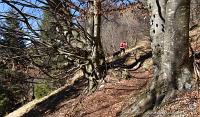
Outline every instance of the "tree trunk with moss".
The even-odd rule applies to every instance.
[[[190,0],[149,0],[148,3],[151,14],[151,32],[153,55],[153,60],[154,76],[152,81],[150,87],[141,93],[138,97],[134,99],[131,105],[123,110],[120,117],[141,116],[150,116],[144,113],[149,111],[162,104],[166,102],[169,98],[174,96],[178,91],[186,90],[192,88],[191,80],[192,76],[192,69],[190,64],[189,55],[189,22]]]

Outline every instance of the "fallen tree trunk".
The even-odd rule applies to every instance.
[[[70,84],[66,84],[66,85],[54,91],[50,94],[40,99],[36,99],[28,103],[20,108],[9,114],[5,117],[33,117],[40,116],[45,112],[48,110],[50,110],[52,111],[56,105],[58,105],[61,101],[65,100],[69,100],[79,96],[84,89],[86,88],[87,84],[87,79],[83,78],[78,79],[74,81]]]

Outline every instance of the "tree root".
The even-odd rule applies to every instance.
[[[119,116],[122,117],[140,117],[144,116],[147,117],[151,116],[151,112],[155,109],[165,104],[175,95],[175,91],[173,90],[167,92],[163,95],[154,94],[156,93],[153,91],[147,91],[147,88],[141,92],[140,93],[135,99],[131,99],[132,101],[133,102],[129,102],[128,106],[125,107],[121,112]]]
[[[130,106],[128,106],[123,110],[122,111],[120,114],[120,117],[140,117],[148,110],[153,109],[154,105],[154,101],[155,99],[152,95],[147,92],[144,92],[141,94],[137,97],[136,97],[135,101],[134,98],[132,102],[130,103],[133,103],[128,105]]]

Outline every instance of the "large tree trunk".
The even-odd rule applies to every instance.
[[[190,82],[191,80],[192,74],[191,61],[189,61],[189,7],[190,1],[188,0],[168,0],[166,3],[166,7],[164,4],[165,0],[163,0],[163,5],[159,6],[164,7],[165,11],[161,17],[163,16],[165,23],[164,27],[162,26],[163,27],[162,32],[164,32],[163,39],[163,45],[161,40],[161,42],[163,51],[161,51],[161,62],[159,70],[158,68],[159,74],[160,75],[156,78],[154,80],[151,91],[155,96],[155,105],[159,105],[159,104],[164,102],[169,99],[168,98],[173,96],[176,91],[191,88]],[[160,4],[162,4],[161,2],[160,0]]]
[[[168,2],[166,8],[166,30],[164,38],[164,46],[163,67],[164,73],[162,78],[168,80],[169,84],[175,84],[171,86],[175,89],[180,90],[190,88],[186,86],[190,81],[192,76],[191,73],[191,68],[189,58],[189,32],[190,4],[190,0],[175,0],[177,1],[172,0],[168,0]]]
[[[150,13],[151,11],[151,16],[150,23],[151,27],[150,32],[151,39],[152,41],[151,46],[153,50],[152,52],[153,58],[153,71],[154,69],[153,79],[151,87],[152,92],[154,90],[157,84],[157,82],[161,77],[162,79],[162,59],[164,51],[163,49],[164,43],[163,44],[164,40],[165,24],[165,10],[166,0],[149,0],[148,2]]]
[[[87,24],[87,28],[86,26],[87,30],[88,40],[87,42],[89,51],[90,49],[91,51],[93,46],[94,46],[93,42],[94,34],[94,8],[93,1],[88,1],[88,8],[89,6],[87,21],[88,21]],[[93,53],[92,53],[90,54],[89,54],[87,58],[88,58],[89,62],[88,63],[85,67],[85,72],[84,70],[85,74],[84,72],[86,78],[88,78],[88,90],[91,91],[97,84],[96,80],[95,82],[95,77],[93,73],[95,68],[94,67],[92,59],[93,61]]]
[[[89,9],[90,15],[88,21],[89,26],[88,27],[87,31],[90,36],[89,37],[91,40],[91,46],[90,44],[91,49],[91,53],[88,57],[89,63],[86,67],[86,76],[89,80],[89,91],[91,91],[95,90],[98,83],[97,80],[102,78],[106,76],[103,75],[105,71],[101,66],[104,65],[105,61],[105,57],[102,46],[101,41],[100,35],[101,17],[100,11],[101,9],[101,2],[98,0],[92,0],[94,1],[89,1],[90,8]]]
[[[191,0],[190,8],[191,6],[190,11],[191,15],[190,16],[190,26],[191,28],[197,26],[195,25],[199,25],[200,17],[200,1],[198,0]]]
[[[101,39],[100,32],[101,34],[101,12],[100,14],[101,8],[101,4],[100,0],[94,0],[94,38],[95,42],[94,55],[95,55],[94,58],[96,64],[97,72],[96,70],[97,74],[99,80],[100,77],[100,79],[106,76],[104,76],[105,72],[104,74],[105,70],[104,67],[101,66],[105,64],[105,55],[104,53],[102,44]]]
[[[89,34],[88,38],[92,39],[91,38],[93,37],[94,33],[94,14],[93,9],[94,11],[93,1],[89,1],[88,4],[89,7],[87,19],[88,23],[87,21],[87,28],[86,26],[87,30],[88,35]]]
[[[153,58],[154,77],[153,78],[152,83],[149,88],[142,92],[138,97],[134,99],[132,105],[123,110],[120,117],[138,116],[142,116],[148,111],[164,103],[178,91],[180,91],[191,88],[192,85],[190,83],[192,75],[192,69],[190,65],[189,56],[189,22],[190,0],[149,0],[148,2],[151,13],[151,32],[150,32],[152,40]]]

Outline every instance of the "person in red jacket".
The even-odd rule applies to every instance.
[[[127,43],[124,41],[120,43],[120,52],[126,53],[125,52],[125,48],[127,47]]]

